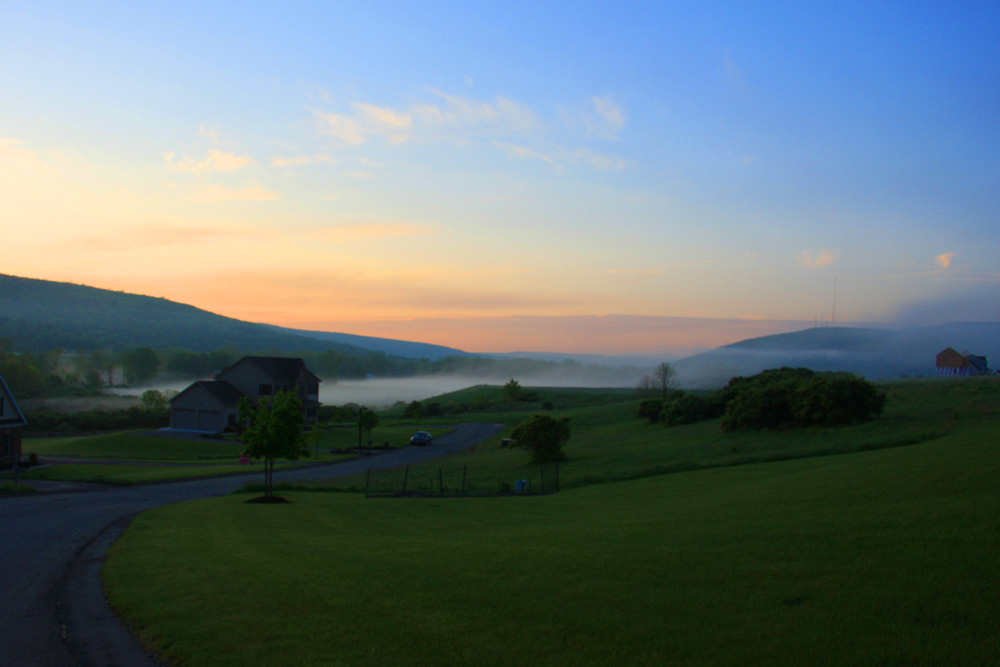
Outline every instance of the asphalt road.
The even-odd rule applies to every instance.
[[[0,667],[96,666],[138,666],[155,664],[106,604],[99,573],[107,550],[139,512],[162,505],[200,498],[224,496],[249,482],[246,475],[183,482],[0,498]],[[471,446],[499,433],[501,424],[463,424],[428,447],[411,447],[340,463],[276,473],[276,482],[341,477],[430,459]]]

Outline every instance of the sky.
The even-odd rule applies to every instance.
[[[163,297],[247,321],[443,344],[474,352],[680,353],[807,326],[929,324],[953,320],[1000,321],[1000,38],[1000,6],[984,2],[839,3],[483,2],[142,3],[13,1],[0,4],[0,272]]]

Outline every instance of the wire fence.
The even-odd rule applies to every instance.
[[[413,468],[409,467],[380,470],[368,469],[365,483],[366,497],[472,497],[516,495],[544,495],[557,493],[559,489],[559,463],[548,463],[498,474],[494,471],[485,472],[472,469],[465,465],[431,468],[423,466]]]

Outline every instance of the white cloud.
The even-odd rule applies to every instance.
[[[163,155],[169,168],[175,171],[192,173],[200,177],[203,173],[220,172],[229,173],[240,169],[254,162],[252,158],[244,156],[239,156],[232,152],[227,152],[216,149],[209,149],[207,157],[199,161],[192,158],[188,158],[175,163],[176,152],[169,152]]]
[[[798,255],[798,261],[801,266],[811,269],[824,268],[833,264],[839,259],[839,251],[835,250],[820,249],[817,253],[810,249],[805,249]]]

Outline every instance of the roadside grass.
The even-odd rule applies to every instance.
[[[121,432],[115,433],[84,436],[45,438],[25,438],[22,447],[25,454],[34,453],[39,456],[90,459],[114,459],[135,461],[186,462],[203,462],[217,460],[234,460],[243,449],[242,443],[208,438],[192,439],[145,435],[138,432]]]
[[[884,415],[870,422],[848,426],[756,432],[723,433],[718,419],[674,428],[649,424],[634,415],[639,402],[630,392],[580,393],[580,407],[552,412],[553,417],[570,416],[571,437],[564,448],[568,459],[560,464],[559,477],[562,489],[684,471],[878,449],[915,444],[996,421],[1000,411],[1000,383],[995,378],[962,381],[889,382],[879,386],[889,395]],[[454,489],[462,475],[496,487],[501,479],[530,479],[535,489],[540,475],[538,466],[530,465],[525,451],[500,447],[515,425],[539,410],[520,410],[507,413],[487,413],[482,419],[507,423],[506,431],[483,445],[409,467],[407,488],[417,488],[410,480],[428,480],[429,488],[437,488],[439,477],[447,474]],[[367,482],[365,474],[352,477],[311,482],[305,484],[342,490],[364,490]],[[400,486],[404,471],[393,470],[372,473],[375,484]]]
[[[27,494],[37,492],[34,488],[26,485],[12,482],[0,482],[0,495]]]
[[[176,481],[215,476],[259,473],[263,476],[263,468],[261,464],[242,466],[238,463],[190,466],[178,465],[79,464],[67,464],[49,465],[21,472],[21,478],[28,480],[67,481],[124,486],[137,484]],[[291,463],[284,465],[279,464],[278,469],[293,467]]]
[[[819,665],[994,664],[1000,652],[1000,572],[995,563],[1000,536],[999,425],[993,422],[908,447],[699,471],[579,488],[552,496],[500,499],[367,500],[355,494],[287,493],[292,505],[252,505],[242,495],[167,506],[140,515],[112,549],[103,572],[109,599],[157,654],[186,665],[497,665],[501,664],[590,665]]]

